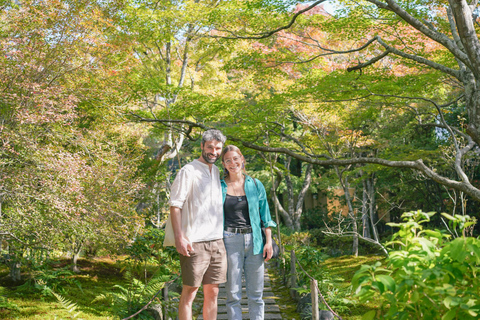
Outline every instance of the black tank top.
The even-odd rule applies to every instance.
[[[224,223],[225,227],[244,228],[251,227],[250,219],[248,209],[248,203],[245,195],[241,196],[233,196],[226,194],[224,205]],[[238,199],[241,198],[241,201]]]

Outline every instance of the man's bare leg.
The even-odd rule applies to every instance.
[[[192,287],[187,285],[183,285],[182,292],[180,297],[179,308],[178,312],[179,320],[191,320],[192,318],[192,306],[197,292],[199,288],[197,287]]]
[[[216,320],[217,316],[217,300],[219,292],[219,285],[217,284],[204,284],[203,287],[204,293],[203,316],[204,320]]]

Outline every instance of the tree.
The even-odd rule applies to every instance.
[[[0,121],[1,138],[0,145],[0,192],[2,196],[2,233],[7,238],[14,268],[18,267],[26,251],[33,256],[39,251],[68,250],[74,253],[74,260],[83,244],[90,242],[105,245],[129,241],[138,223],[132,204],[140,185],[135,173],[141,147],[137,144],[139,135],[130,131],[127,125],[114,121],[113,112],[100,106],[113,90],[108,84],[111,75],[104,67],[116,64],[110,59],[117,46],[107,42],[104,31],[111,27],[111,14],[118,8],[115,2],[110,3],[87,1],[31,1],[13,2],[6,1],[0,11],[2,26],[0,69],[1,74]],[[99,126],[98,119],[110,121]]]
[[[389,1],[383,2],[374,0],[359,2],[341,1],[347,7],[336,20],[322,21],[315,17],[310,19],[312,25],[339,30],[335,39],[343,38],[341,44],[348,40],[361,42],[353,49],[345,50],[326,47],[323,43],[307,33],[297,42],[316,48],[321,52],[307,59],[300,51],[293,52],[298,64],[310,63],[323,57],[358,53],[358,59],[365,61],[354,65],[350,59],[343,61],[350,65],[346,72],[339,71],[328,74],[313,73],[298,86],[304,90],[296,90],[295,98],[303,92],[302,101],[312,99],[327,104],[341,105],[346,99],[351,102],[362,101],[381,106],[387,104],[394,107],[407,101],[407,107],[412,109],[420,127],[444,129],[455,149],[455,157],[453,163],[444,162],[455,170],[456,177],[444,176],[434,169],[433,165],[419,157],[412,160],[393,160],[375,157],[334,158],[323,160],[324,156],[316,152],[307,152],[299,140],[290,139],[299,149],[279,144],[269,147],[256,144],[251,141],[239,138],[243,145],[260,151],[273,152],[282,152],[306,162],[323,165],[376,164],[386,166],[413,169],[442,185],[463,192],[476,201],[480,201],[480,189],[469,180],[462,167],[464,161],[478,154],[480,120],[479,116],[478,59],[479,45],[474,23],[476,2],[469,6],[466,1],[451,1],[447,4],[441,1],[418,1],[414,5],[409,1]],[[248,28],[232,30],[225,37],[241,39],[260,39],[274,36],[279,32],[288,28],[294,28],[299,16],[294,14],[290,23],[278,28],[271,28],[270,31],[254,32]],[[465,127],[456,127],[446,122],[444,114],[457,102],[464,105],[468,122]],[[383,62],[390,64],[390,72],[371,70],[373,64]],[[401,66],[415,72],[415,76],[398,75],[394,72]],[[304,13],[324,1],[318,1],[296,13]],[[349,72],[361,70],[361,74],[352,76]],[[434,88],[442,89],[445,94],[438,95]],[[385,86],[387,80],[391,85]]]
[[[308,163],[303,171],[303,181],[298,181],[302,184],[300,190],[296,192],[298,184],[294,183],[296,179],[291,178],[295,178],[292,174],[291,169],[292,157],[286,157],[283,170],[278,166],[271,163],[270,164],[275,172],[277,179],[276,178],[273,187],[276,191],[282,180],[284,180],[286,192],[285,192],[287,200],[287,208],[281,203],[276,192],[272,195],[272,199],[280,214],[285,225],[290,229],[298,231],[300,230],[300,221],[303,210],[305,196],[309,188],[312,181],[312,173],[313,165]],[[262,158],[267,162],[271,161],[261,154]]]

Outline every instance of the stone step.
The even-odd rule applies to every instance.
[[[267,305],[276,305],[277,303],[276,299],[273,299],[277,297],[275,297],[271,298],[263,299],[266,306]],[[224,298],[219,298],[217,301],[218,306],[225,305],[226,305],[226,299]],[[243,305],[247,306],[248,302],[247,298],[245,297],[241,299],[241,303],[242,307]]]
[[[269,314],[265,313],[264,318],[266,320],[282,320],[282,317],[280,313],[274,314]],[[228,319],[227,314],[218,314],[217,316],[217,320],[226,320]],[[242,319],[250,319],[248,312],[246,313],[242,313]],[[196,319],[201,320],[203,320],[203,318],[204,317],[200,316]]]
[[[267,272],[267,269],[265,269],[265,286],[263,295],[265,304],[265,311],[264,320],[281,320],[282,318],[280,309],[277,303],[278,299],[272,291],[271,286],[270,279]],[[220,286],[218,301],[217,299],[218,306],[217,319],[220,320],[228,319],[226,311],[226,293],[225,284],[221,284]],[[242,309],[242,319],[250,319],[248,311],[248,301],[246,296],[245,283],[243,279],[242,284],[242,297],[241,301]],[[197,296],[196,302],[200,303],[203,299],[203,294],[200,290]],[[200,311],[200,314],[197,319],[199,320],[203,320],[203,317]]]
[[[271,304],[269,305],[265,304],[265,313],[279,313],[281,312],[279,307],[275,304]],[[224,305],[219,305],[218,308],[218,314],[227,313],[227,307]],[[248,306],[243,306],[242,304],[242,313],[248,313]]]

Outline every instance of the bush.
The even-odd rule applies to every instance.
[[[37,266],[31,271],[31,277],[22,285],[18,286],[17,291],[19,293],[40,293],[45,296],[51,296],[52,294],[51,290],[64,294],[68,294],[67,288],[72,285],[77,286],[81,291],[82,289],[79,281],[74,278],[75,273],[67,267],[56,269],[51,267],[49,263],[45,263],[45,264]]]
[[[325,228],[325,223],[329,224],[332,220],[328,213],[326,206],[316,206],[315,208],[309,209],[302,213],[300,222],[302,230],[308,230],[312,229]]]
[[[468,320],[479,319],[480,309],[480,281],[477,275],[480,271],[480,239],[466,236],[464,231],[475,223],[466,216],[457,216],[453,217],[443,214],[450,222],[450,233],[462,235],[451,240],[452,236],[444,231],[423,229],[422,225],[430,220],[434,213],[427,213],[416,211],[401,215],[405,222],[391,225],[400,228],[388,245],[392,248],[386,261],[386,268],[379,262],[373,265],[363,266],[355,274],[352,283],[359,297],[364,301],[368,300],[375,295],[379,296],[381,300],[379,311],[371,311],[365,315],[363,319],[372,319],[376,317],[384,319],[440,319],[444,320],[457,319]],[[461,229],[458,234],[456,228]]]

